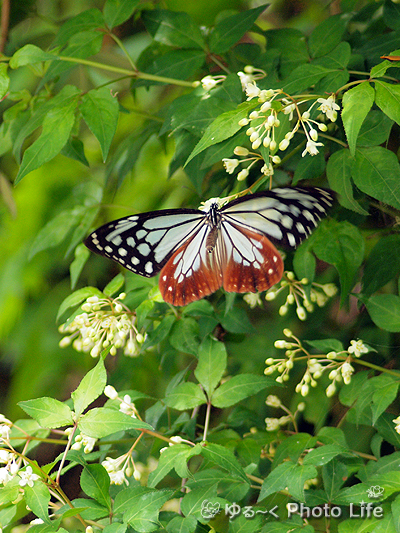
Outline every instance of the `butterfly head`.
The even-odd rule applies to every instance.
[[[228,199],[215,197],[216,198],[211,198],[201,203],[198,209],[207,213],[208,213],[212,210],[218,210],[224,205],[227,203]]]

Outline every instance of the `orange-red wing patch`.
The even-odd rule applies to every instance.
[[[240,249],[236,249],[236,253],[227,258],[227,263],[223,269],[223,287],[228,292],[235,292],[239,293],[248,292],[259,292],[264,291],[279,282],[282,277],[284,269],[284,265],[281,256],[275,247],[268,238],[263,235],[245,230],[241,228],[242,233],[246,235],[253,247],[253,258],[247,256],[247,259],[240,256]]]
[[[159,288],[164,301],[175,306],[183,306],[200,299],[218,290],[222,285],[222,275],[219,266],[213,261],[212,254],[203,251],[203,256],[206,260],[201,260],[201,251],[199,250],[198,254],[200,262],[200,266],[196,269],[191,269],[189,273],[183,276],[178,274],[178,270],[181,259],[176,260],[176,257],[187,249],[188,242],[186,244],[177,250],[162,269],[160,273],[159,284]]]

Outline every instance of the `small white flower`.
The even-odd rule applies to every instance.
[[[341,366],[341,373],[345,384],[349,384],[351,380],[351,377],[354,372],[354,369],[350,363],[346,362]]]
[[[25,470],[26,471],[19,471],[18,475],[19,475],[21,479],[18,484],[22,487],[28,485],[29,487],[33,487],[35,481],[39,479],[38,475],[34,474],[31,466],[27,466]]]
[[[7,467],[1,467],[0,470],[0,485],[6,485],[12,478],[9,471]]]
[[[263,174],[266,176],[272,176],[274,173],[274,169],[273,167],[270,163],[266,164],[268,163],[264,164],[262,168],[261,169],[262,174]]]
[[[336,387],[334,382],[333,382],[327,387],[326,391],[326,395],[328,398],[333,396],[334,395],[336,391]]]
[[[118,397],[118,393],[114,387],[110,385],[107,385],[104,390],[104,394],[109,398],[112,400],[117,398]]]
[[[279,419],[275,418],[271,418],[267,417],[265,420],[266,428],[267,431],[274,431],[278,429],[279,429]]]
[[[269,395],[266,400],[265,402],[267,406],[275,407],[279,408],[282,404],[281,400],[275,395]]]
[[[279,144],[279,150],[283,151],[287,149],[290,143],[290,141],[289,140],[285,138]]]
[[[208,91],[214,88],[218,83],[219,82],[210,75],[207,76],[201,79],[201,84],[204,90]]]
[[[260,90],[257,86],[255,82],[250,82],[245,85],[245,91],[247,96],[247,100],[251,100],[251,99],[259,96],[260,94]]]
[[[244,181],[247,177],[249,174],[249,170],[247,169],[243,169],[238,173],[237,178],[238,181]]]
[[[326,114],[327,118],[333,122],[335,122],[337,118],[337,112],[340,108],[340,106],[339,105],[335,103],[335,100],[334,95],[330,95],[327,99],[323,98],[320,98],[316,101],[321,104],[318,109],[322,111],[322,113]]]
[[[320,151],[316,148],[319,146],[323,146],[323,143],[318,143],[312,140],[308,140],[306,144],[306,148],[305,149],[302,153],[302,157],[303,157],[308,153],[312,156],[317,155],[319,152]]]
[[[169,446],[183,442],[183,439],[179,436],[172,436],[171,438],[170,436],[170,441]]]
[[[286,106],[282,109],[284,113],[285,114],[289,114],[289,120],[292,120],[294,111],[295,111],[296,107],[294,103],[293,103]]]
[[[361,357],[361,355],[368,352],[369,351],[368,347],[364,345],[362,340],[351,340],[350,343],[348,350],[347,350],[349,354],[354,354],[355,357]]]
[[[251,309],[253,309],[258,306],[261,306],[262,304],[261,298],[259,293],[248,293],[244,295],[243,300],[248,304]]]
[[[119,411],[124,413],[132,417],[133,418],[137,418],[136,413],[136,409],[134,403],[131,402],[131,399],[129,395],[125,395],[122,401],[121,402]]]
[[[239,163],[239,161],[238,159],[234,159],[224,158],[222,161],[226,170],[227,173],[229,174],[233,174],[235,170]]]
[[[249,150],[247,148],[240,146],[236,146],[234,150],[234,154],[239,156],[243,156],[245,157],[249,154]]]

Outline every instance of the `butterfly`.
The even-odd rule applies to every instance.
[[[116,220],[104,225],[89,235],[84,244],[92,251],[111,259],[137,274],[150,278],[160,272],[159,286],[162,297],[168,303],[178,306],[182,306],[207,296],[222,287],[228,292],[242,293],[264,291],[280,281],[284,270],[283,259],[274,245],[295,248],[310,235],[334,201],[333,193],[325,189],[300,187],[283,187],[238,198],[225,204],[218,198],[209,199],[198,209],[168,209],[133,215]]]

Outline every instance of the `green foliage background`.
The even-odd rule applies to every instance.
[[[0,60],[1,125],[0,130],[0,234],[0,286],[1,412],[13,421],[30,416],[42,427],[56,429],[78,423],[79,431],[100,439],[93,454],[70,450],[67,461],[80,478],[81,491],[68,493],[56,518],[48,515],[49,488],[59,490],[58,479],[44,476],[48,462],[56,472],[60,463],[48,433],[25,421],[19,424],[44,442],[28,455],[43,481],[26,488],[23,501],[17,505],[18,482],[0,488],[0,526],[9,530],[26,516],[26,503],[45,524],[31,526],[32,531],[83,531],[85,527],[102,527],[105,533],[128,531],[234,532],[339,531],[399,531],[400,509],[399,436],[392,421],[398,416],[398,353],[400,324],[398,211],[400,207],[400,167],[398,161],[400,113],[399,68],[383,56],[400,56],[400,10],[394,1],[362,2],[343,0],[339,5],[307,4],[277,3],[270,10],[241,2],[148,2],[109,0],[105,2],[12,2],[8,40]],[[241,296],[219,293],[177,311],[154,298],[156,282],[125,273],[127,301],[148,337],[138,358],[106,355],[105,364],[70,348],[60,349],[56,318],[64,301],[61,323],[76,308],[65,304],[72,291],[89,286],[103,289],[121,271],[114,263],[88,253],[81,243],[89,232],[104,222],[136,212],[183,206],[195,207],[208,198],[238,192],[238,182],[222,168],[221,159],[232,157],[234,147],[247,141],[237,122],[256,102],[239,105],[245,99],[236,72],[251,64],[268,72],[261,88],[282,88],[290,95],[335,93],[343,111],[324,137],[325,147],[318,156],[302,158],[303,138],[274,174],[274,184],[327,185],[339,194],[331,218],[323,222],[310,239],[284,261],[286,268],[311,281],[338,284],[341,293],[301,322],[292,307],[284,317],[279,314],[284,295],[251,310]],[[326,397],[327,371],[305,397],[294,390],[305,371],[305,360],[297,362],[283,386],[264,375],[265,359],[284,357],[273,342],[283,338],[283,328],[290,328],[313,355],[346,350],[351,340],[361,338],[372,350],[353,364],[357,371],[337,396]],[[106,455],[121,456],[140,435],[140,428],[148,431],[135,450],[135,460],[145,465],[160,459],[157,469],[142,484],[130,477],[129,487],[112,485],[100,463]],[[200,509],[203,501],[265,510],[278,506],[281,519],[218,516],[210,522],[201,518]],[[315,507],[326,503],[343,507],[342,519],[287,519],[285,504],[291,500]],[[267,394],[277,394],[292,413],[303,400],[306,404],[295,425],[267,433],[264,418],[282,416],[275,408],[264,405]],[[374,503],[383,505],[384,519],[349,519],[349,504],[364,501],[369,486],[383,486],[384,494]],[[145,423],[124,416],[102,395],[106,381],[120,391],[129,391]],[[209,74],[221,74],[221,63],[232,74],[205,99],[203,89],[191,83]],[[160,454],[163,441],[177,435],[192,442],[175,444]],[[17,430],[15,446],[21,453],[25,439]],[[255,166],[246,183],[252,185],[261,173]],[[210,424],[206,446],[201,437],[208,415]],[[159,512],[166,501],[181,503]],[[316,477],[317,486],[304,484]]]

